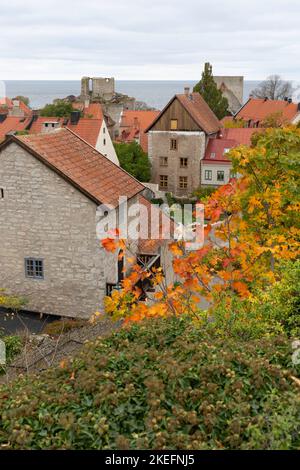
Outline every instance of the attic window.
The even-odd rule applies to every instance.
[[[178,128],[178,120],[176,119],[171,119],[171,121],[170,126],[171,130],[177,130]]]
[[[215,159],[216,155],[215,151],[214,153],[213,151],[210,156],[211,159]]]
[[[231,149],[229,148],[225,148],[224,150],[224,154],[228,153]]]
[[[2,188],[0,188],[0,199],[4,199],[4,189]]]

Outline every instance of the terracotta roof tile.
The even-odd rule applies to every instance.
[[[127,173],[101,154],[70,130],[63,128],[50,133],[33,135],[13,136],[12,140],[18,142],[32,152],[45,163],[46,163],[80,189],[88,196],[99,204],[104,203],[116,207],[119,202],[119,196],[126,196],[130,198],[144,190],[144,186]]]
[[[26,118],[17,117],[11,116],[7,116],[3,122],[0,122],[0,142],[5,139],[6,134],[13,131],[24,131],[26,127],[29,123],[30,121],[30,117]]]
[[[221,162],[226,163],[230,163],[230,160],[226,156],[226,149],[231,149],[236,147],[240,145],[244,145],[251,146],[251,139],[254,133],[261,132],[265,130],[261,128],[231,128],[229,129],[223,129],[221,138],[209,139],[209,143],[208,143],[203,163],[216,163]]]
[[[160,113],[160,111],[144,110],[145,111],[139,110],[136,111],[132,110],[125,110],[123,113],[121,122],[120,127],[120,135],[117,141],[130,142],[139,139],[141,147],[143,148],[144,152],[148,153],[148,137],[145,131],[154,120]]]
[[[188,96],[184,94],[176,95],[177,98],[195,121],[207,134],[217,133],[221,127],[221,123],[205,101],[199,93],[192,93]]]
[[[222,126],[221,123],[205,101],[199,93],[192,93],[188,95],[184,94],[178,94],[174,96],[161,112],[158,117],[154,120],[146,130],[146,132],[150,131],[151,129],[172,103],[176,98],[180,102],[195,122],[205,133],[209,134],[213,134],[218,132]]]
[[[290,103],[286,101],[282,100],[270,100],[258,99],[250,98],[242,108],[238,112],[235,116],[235,119],[242,119],[246,121],[251,120],[255,122],[263,120],[270,115],[278,112],[282,112],[283,119],[290,122],[294,119],[298,112],[298,105],[295,103]]]

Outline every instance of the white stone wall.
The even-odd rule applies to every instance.
[[[96,144],[95,148],[103,155],[105,156],[114,163],[119,166],[120,166],[118,158],[108,130],[104,118],[102,124],[100,131]]]
[[[230,178],[231,170],[232,167],[230,163],[222,163],[214,164],[206,163],[202,162],[201,167],[201,185],[204,186],[218,186],[223,185],[228,183]],[[217,176],[217,172],[219,171],[224,171],[224,181],[218,181]],[[205,177],[205,171],[209,169],[212,173],[212,179],[210,180],[206,180]]]
[[[0,286],[15,294],[25,296],[29,302],[27,308],[33,311],[73,317],[87,318],[97,309],[102,307],[102,302],[105,291],[104,261],[105,253],[96,237],[95,219],[96,205],[63,179],[13,142],[0,153],[0,186],[4,191],[4,198],[0,200]],[[24,260],[27,256],[44,259],[45,276],[43,280],[36,280],[25,277]]]

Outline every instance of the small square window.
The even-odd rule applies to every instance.
[[[179,179],[179,188],[182,189],[187,189],[188,185],[188,178],[185,176],[180,176]]]
[[[217,181],[224,181],[224,171],[218,171],[217,174]]]
[[[170,125],[170,129],[173,130],[177,130],[178,128],[178,120],[176,119],[171,119]]]
[[[177,140],[178,139],[171,139],[170,142],[170,149],[172,150],[176,150],[178,149]]]
[[[160,188],[163,189],[167,189],[168,187],[168,176],[166,175],[160,175]]]
[[[183,168],[187,168],[188,166],[188,158],[180,158],[180,167]]]
[[[25,258],[25,276],[30,278],[37,279],[44,279],[44,264],[42,259],[29,258]]]
[[[168,165],[168,157],[160,157],[160,166],[165,167],[169,166]]]
[[[212,170],[205,170],[205,180],[212,180]]]

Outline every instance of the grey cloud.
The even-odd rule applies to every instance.
[[[212,61],[216,73],[240,73],[254,79],[261,78],[270,73],[284,73],[288,78],[300,80],[299,54],[300,50],[299,14],[300,8],[298,1],[288,0],[284,3],[280,0],[255,0],[251,2],[243,0],[184,0],[126,0],[96,0],[59,0],[53,0],[49,2],[12,0],[1,6],[0,78],[78,78],[78,73],[98,74],[108,70],[119,79],[134,78],[140,79],[149,77],[149,69],[152,78],[165,79],[198,78],[204,60]],[[23,64],[19,71],[18,62]]]

